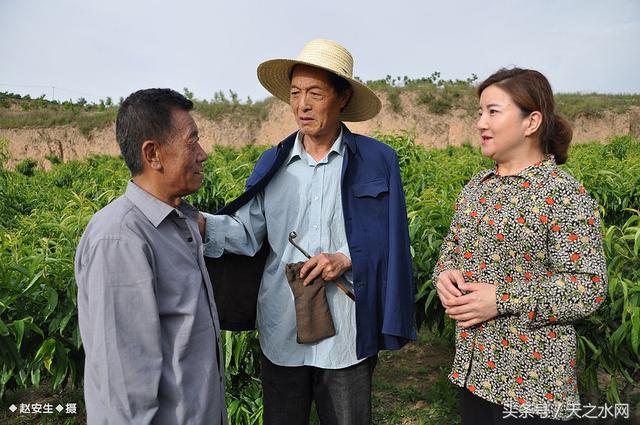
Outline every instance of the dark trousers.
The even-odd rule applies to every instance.
[[[475,395],[465,388],[460,388],[461,418],[461,425],[495,425],[499,424],[512,425],[546,425],[575,424],[575,420],[566,421],[562,421],[554,419],[537,417],[511,417],[505,418],[505,411],[504,406],[492,403]]]
[[[368,425],[372,424],[371,413],[371,383],[373,371],[377,362],[377,355],[352,366],[342,369],[323,369],[309,366],[289,367],[275,365],[262,354],[262,369],[261,374],[264,402],[264,425],[307,425],[309,421],[311,402],[315,402],[317,412],[322,425]]]

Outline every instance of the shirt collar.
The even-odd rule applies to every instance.
[[[286,165],[288,165],[292,162],[297,159],[301,159],[307,157],[308,155],[304,149],[304,146],[302,142],[302,135],[299,130],[296,135],[295,141],[288,158],[287,157]],[[340,131],[340,132],[327,155],[327,159],[332,151],[341,156],[344,154],[343,131],[342,125]],[[324,161],[320,161],[320,163]]]
[[[539,177],[548,174],[551,170],[556,168],[555,157],[551,154],[545,154],[545,155],[542,161],[538,161],[528,166],[516,174],[508,177],[519,177],[525,179]],[[494,168],[489,170],[484,171],[480,181],[483,181],[491,177],[502,177],[497,174],[497,164],[495,164]]]
[[[154,227],[158,227],[162,221],[172,213],[174,213],[179,217],[188,216],[192,218],[196,217],[198,212],[192,205],[183,200],[177,208],[174,208],[150,194],[132,181],[129,181],[124,195],[138,208],[153,225]]]

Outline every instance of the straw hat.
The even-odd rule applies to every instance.
[[[302,64],[320,68],[333,73],[347,80],[351,85],[353,92],[351,99],[340,115],[340,120],[353,122],[358,121],[364,121],[374,117],[381,110],[381,101],[371,89],[353,78],[353,58],[347,49],[335,42],[323,39],[315,39],[306,44],[296,59],[275,59],[264,62],[258,66],[257,73],[259,81],[271,94],[287,103],[290,99],[290,76],[292,68],[296,65]]]

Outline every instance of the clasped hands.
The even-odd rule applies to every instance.
[[[458,323],[461,327],[466,328],[488,321],[497,316],[496,295],[496,290],[495,285],[481,282],[469,283],[465,283],[463,275],[460,270],[448,269],[439,274],[435,284],[438,295],[447,315]]]

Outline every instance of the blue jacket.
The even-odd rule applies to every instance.
[[[346,234],[352,263],[352,272],[356,302],[356,319],[357,333],[356,350],[358,358],[365,358],[376,354],[381,349],[393,350],[401,348],[406,342],[416,339],[414,315],[414,299],[416,290],[413,275],[405,200],[397,157],[392,148],[372,138],[352,133],[343,124],[343,140],[347,147],[343,163],[341,192]],[[245,204],[267,185],[275,173],[283,164],[294,144],[296,132],[262,154],[246,184],[246,192],[219,211],[218,214],[231,214]]]

